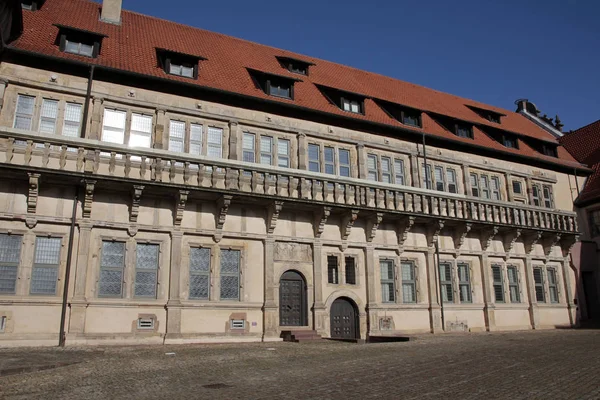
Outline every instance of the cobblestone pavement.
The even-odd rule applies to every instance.
[[[600,330],[558,330],[538,332],[426,335],[407,342],[360,345],[336,342],[255,344],[158,346],[47,349],[0,349],[0,370],[10,370],[22,365],[49,365],[62,362],[70,365],[32,372],[0,376],[0,398],[7,399],[298,399],[474,399],[600,399]]]

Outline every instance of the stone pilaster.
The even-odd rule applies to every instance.
[[[505,189],[506,187],[507,198],[509,202],[513,202],[514,200],[514,195],[512,189],[512,175],[509,173],[508,172],[505,176],[506,182]]]
[[[468,164],[463,164],[462,167],[463,173],[464,191],[467,195],[471,195],[471,189],[470,172],[470,168]]]
[[[426,258],[428,275],[428,288],[429,300],[430,324],[432,333],[438,333],[443,332],[444,328],[442,325],[441,306],[439,299],[438,276],[439,270],[437,267],[435,249],[432,247],[427,250]]]
[[[574,299],[575,295],[571,284],[570,274],[572,271],[570,267],[570,257],[568,256],[564,258],[562,264],[563,274],[563,278],[565,290],[566,303],[568,308],[571,326],[575,326],[577,322],[577,308],[574,303]]]
[[[415,154],[410,154],[409,158],[410,162],[411,185],[414,187],[420,187],[419,171],[418,160],[418,156]]]
[[[313,244],[313,283],[314,291],[313,320],[313,329],[323,336],[328,336],[329,333],[326,331],[325,326],[326,310],[323,297],[323,276],[322,253],[323,250],[321,241],[317,239]]]
[[[263,340],[275,339],[278,337],[279,315],[278,303],[276,296],[275,289],[276,285],[274,277],[274,247],[275,241],[272,237],[268,237],[264,243],[264,264],[265,268],[264,275],[264,295],[263,318]]]
[[[92,223],[88,221],[79,221],[79,230],[76,254],[71,258],[76,264],[71,268],[75,270],[74,291],[71,303],[71,307],[69,321],[68,333],[72,334],[83,333],[85,325],[85,316],[88,302],[87,297],[87,287],[90,253],[92,246],[91,239]]]
[[[91,129],[87,130],[87,138],[95,140],[101,140],[101,126],[103,114],[103,105],[104,99],[99,97],[94,97],[92,101],[91,120]],[[88,123],[85,120],[84,123]]]
[[[0,113],[2,110],[4,102],[4,98],[7,86],[8,86],[8,81],[0,78]]]
[[[241,143],[240,137],[239,126],[236,121],[230,121],[229,124],[229,159],[236,160],[241,160],[240,154],[238,150],[238,143]]]
[[[368,174],[367,167],[367,157],[366,150],[364,144],[359,144],[357,147],[357,152],[358,174],[358,178],[361,179],[367,179]]]
[[[481,266],[482,286],[484,298],[484,314],[487,331],[493,331],[496,329],[495,316],[495,304],[492,289],[490,272],[491,268],[489,264],[489,260],[487,252],[484,252],[481,256]]]
[[[526,180],[526,188],[525,188],[527,195],[528,200],[530,205],[534,205],[533,197],[533,193],[532,184],[533,186],[532,179],[529,177],[527,177]]]
[[[540,327],[540,320],[536,297],[535,292],[535,285],[533,275],[532,257],[528,256],[527,255],[525,265],[525,273],[529,306],[529,310],[531,325],[533,329]]]
[[[182,258],[181,253],[183,238],[183,232],[177,230],[172,232],[171,233],[171,259],[169,275],[169,298],[167,302],[167,338],[176,338],[181,332],[181,313],[180,284],[180,269]]]
[[[154,135],[154,148],[159,149],[168,149],[168,135],[164,133],[167,131],[167,127],[166,110],[162,109],[156,109],[156,121]]]
[[[297,161],[298,169],[303,170],[307,170],[307,159],[308,155],[307,153],[308,145],[306,136],[304,133],[300,133],[297,135],[298,147],[298,159]]]
[[[366,282],[365,282],[367,293],[366,317],[367,323],[367,339],[372,331],[379,330],[379,326],[371,326],[371,322],[373,319],[373,313],[372,309],[377,306],[377,296],[378,286],[375,277],[375,264],[374,246],[372,243],[368,243],[364,250],[365,258],[365,272]]]

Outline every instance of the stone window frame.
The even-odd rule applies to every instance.
[[[193,242],[191,242],[184,245],[187,251],[187,254],[185,258],[187,262],[186,268],[182,269],[182,277],[187,288],[187,293],[186,300],[192,302],[205,302],[215,300],[212,289],[214,285],[213,281],[215,252],[218,247],[217,245],[211,245]],[[202,298],[190,298],[190,281],[191,275],[190,270],[191,258],[190,254],[192,248],[201,249],[208,249],[210,253],[208,277],[208,297],[204,299]],[[185,262],[181,264],[184,266]]]
[[[245,276],[247,267],[246,262],[246,248],[242,245],[216,245],[215,248],[217,251],[214,258],[211,257],[211,261],[215,262],[213,269],[211,263],[211,289],[215,291],[210,294],[214,296],[215,301],[231,303],[240,303],[244,301]],[[231,299],[220,299],[221,279],[221,253],[223,249],[228,250],[236,250],[240,252],[239,273],[239,287],[238,298],[237,300]]]
[[[281,132],[269,131],[252,127],[244,127],[240,129],[241,136],[240,145],[240,160],[243,161],[243,153],[245,150],[243,147],[244,135],[249,134],[254,135],[254,164],[261,164],[261,150],[260,146],[262,137],[271,137],[271,152],[270,154],[272,158],[270,165],[279,168],[297,168],[297,159],[296,155],[298,146],[297,141],[297,135]],[[279,158],[278,145],[280,140],[287,140],[289,144],[288,161],[288,167],[279,167]]]
[[[509,189],[513,197],[513,201],[518,202],[524,204],[529,204],[528,192],[527,183],[526,179],[519,176],[512,175],[509,180],[510,181],[510,185]],[[519,182],[521,189],[521,193],[516,193],[513,188],[514,182]]]
[[[351,161],[354,159],[358,159],[358,153],[355,145],[338,142],[330,141],[316,140],[311,138],[306,141],[306,170],[310,172],[309,145],[315,145],[319,146],[319,173],[332,176],[340,176],[339,151],[341,149],[350,151],[350,178],[358,178],[358,172],[356,164]],[[327,174],[325,171],[325,147],[329,147],[333,148],[335,174]]]
[[[228,158],[229,152],[229,127],[228,123],[195,116],[186,115],[167,111],[164,116],[165,124],[165,131],[162,140],[162,147],[168,151],[169,147],[170,121],[172,120],[186,123],[185,124],[184,151],[182,154],[195,156],[189,153],[191,130],[191,124],[195,124],[202,125],[202,146],[200,156],[206,157],[208,149],[208,129],[209,127],[221,129],[223,131],[222,140],[222,159]],[[156,118],[155,120],[154,127],[156,126]],[[172,152],[175,154],[180,154],[177,152]]]
[[[500,267],[501,278],[503,298],[503,301],[497,301],[495,297],[495,292],[492,291],[492,298],[494,303],[505,304],[519,304],[523,303],[523,286],[521,274],[522,274],[521,267],[519,264],[512,262],[492,262],[490,265],[490,271],[495,266]],[[517,280],[516,285],[511,283],[508,277],[508,270],[513,267],[516,271]],[[513,301],[511,297],[510,286],[517,286],[518,301]],[[490,275],[488,283],[493,290],[494,284],[493,271]]]
[[[376,269],[378,277],[379,287],[380,289],[378,294],[382,304],[398,304],[399,293],[398,284],[398,273],[397,269],[398,263],[398,257],[383,256],[379,256],[377,260],[377,267]],[[391,261],[393,265],[392,272],[393,270],[393,280],[392,278],[394,299],[391,301],[383,301],[382,283],[381,266],[382,261]],[[386,279],[386,282],[390,280]]]
[[[452,284],[453,300],[446,303],[451,304],[476,304],[476,297],[474,287],[475,280],[473,262],[459,259],[441,259],[437,266],[439,275],[441,272],[439,267],[443,264],[449,264],[451,268],[451,280]],[[469,285],[470,301],[460,301],[460,285],[458,269],[458,264],[464,264],[468,266],[469,279],[468,283]],[[438,281],[436,285],[439,294],[439,287],[440,281],[438,277]]]
[[[326,271],[327,277],[326,282],[327,286],[338,286],[342,284],[342,277],[345,281],[345,262],[341,262],[344,260],[344,256],[342,252],[334,252],[330,251],[325,253],[325,259]],[[336,277],[335,282],[329,282],[329,257],[335,257],[337,261]]]
[[[553,184],[546,182],[532,181],[531,186],[531,195],[530,204],[538,207],[551,209],[555,209],[555,202],[554,189]],[[549,193],[549,197],[545,197],[545,190],[548,189]],[[536,197],[534,193],[534,187],[538,194]],[[538,205],[535,204],[536,200],[538,201]],[[549,202],[549,205],[546,203]]]
[[[64,288],[60,284],[63,279],[66,272],[66,261],[68,254],[67,241],[68,235],[64,233],[60,233],[45,231],[33,231],[32,253],[31,262],[27,267],[29,271],[29,275],[27,281],[27,294],[36,298],[43,297],[53,297],[62,296]],[[56,239],[60,239],[60,246],[59,263],[57,269],[57,280],[54,294],[45,294],[31,293],[31,280],[35,263],[35,255],[38,237]]]
[[[405,304],[419,304],[421,299],[420,292],[420,270],[419,265],[418,258],[400,257],[398,265],[399,273],[399,294],[398,298],[401,300],[400,303]],[[402,278],[402,263],[411,263],[413,268],[415,277],[414,281],[415,287],[415,301],[411,302],[404,302],[403,295],[403,286],[404,282]]]
[[[85,122],[83,119],[83,108],[85,104],[85,98],[72,95],[44,90],[33,90],[18,86],[13,86],[11,94],[7,92],[6,98],[13,98],[13,104],[11,128],[15,126],[17,106],[19,96],[34,97],[34,108],[32,116],[31,127],[31,132],[39,132],[41,118],[42,104],[44,99],[58,101],[58,106],[55,130],[55,135],[62,135],[65,119],[65,112],[67,103],[74,103],[82,106],[82,113],[80,117],[79,136],[80,137],[82,127]]]
[[[342,263],[343,267],[343,271],[341,275],[343,278],[343,285],[347,285],[351,287],[357,287],[360,285],[359,272],[359,259],[358,254],[346,254],[342,253],[343,262]],[[347,265],[346,261],[349,257],[354,260],[354,283],[347,283]]]
[[[564,304],[563,292],[561,283],[562,277],[562,272],[560,266],[552,264],[550,265],[539,263],[533,263],[530,271],[533,290],[533,297],[531,301],[535,300],[535,303],[539,304],[558,305]],[[544,301],[538,301],[535,290],[536,285],[534,279],[533,270],[537,268],[541,269],[542,284],[544,295]],[[555,286],[557,291],[557,301],[552,301],[550,294],[550,285],[548,277],[548,270],[553,270],[555,274],[556,282]]]
[[[366,180],[369,180],[368,160],[369,156],[376,156],[377,182],[381,182],[388,183],[383,181],[382,157],[390,160],[390,168],[389,173],[391,182],[388,182],[391,184],[403,186],[409,186],[410,180],[410,155],[403,153],[393,153],[376,150],[376,149],[369,148],[365,150],[366,160],[365,168],[367,168]],[[402,162],[403,168],[403,183],[397,183],[397,179],[396,162],[397,160]]]
[[[29,249],[27,248],[29,245],[31,236],[30,231],[22,229],[4,229],[0,229],[0,234],[14,235],[21,237],[21,245],[19,262],[17,266],[17,273],[15,285],[15,293],[0,293],[0,297],[5,296],[9,297],[18,296],[29,296],[29,284],[27,283],[26,288],[24,283],[29,281],[24,274],[26,273],[27,267],[26,263],[24,261]]]
[[[471,182],[471,189],[469,195],[472,197],[494,201],[504,201],[507,199],[506,186],[506,176],[505,174],[492,171],[487,171],[476,169],[469,169],[469,180],[472,176],[476,176],[477,186],[473,187]],[[489,197],[483,197],[480,183],[482,177],[486,177],[488,184],[487,190],[489,191]],[[493,199],[493,194],[492,181],[497,178],[498,186],[498,191],[499,199]],[[473,188],[478,189],[478,194],[476,197],[473,193]]]
[[[455,176],[456,193],[461,194],[464,186],[461,182],[462,170],[462,166],[457,164],[452,164],[439,162],[427,159],[427,163],[429,171],[428,176],[432,185],[429,189],[437,191],[437,183],[435,179],[435,168],[442,168],[443,182],[444,189],[442,192],[449,192],[448,178],[448,169],[454,170]],[[420,187],[426,189],[427,189],[425,170],[425,165],[424,161],[420,161],[419,166]]]
[[[123,146],[129,146],[129,142],[130,138],[132,117],[133,114],[139,114],[145,116],[150,116],[152,119],[152,123],[150,133],[150,149],[155,148],[156,146],[156,130],[157,122],[156,109],[141,106],[126,104],[104,100],[100,112],[100,116],[98,138],[99,141],[103,142],[103,137],[105,109],[123,112],[126,114],[123,142]]]
[[[589,229],[590,238],[600,237],[600,208],[594,208],[587,210]],[[595,222],[597,217],[597,223]]]
[[[93,266],[94,271],[93,297],[97,299],[109,300],[134,301],[155,301],[167,299],[168,293],[169,271],[168,258],[165,252],[168,248],[167,239],[146,238],[139,234],[132,238],[127,233],[113,232],[116,234],[100,233],[95,238],[95,244],[94,248],[97,254],[96,261]],[[99,296],[100,280],[100,275],[102,256],[103,241],[125,243],[125,252],[121,296]],[[155,244],[159,245],[159,262],[157,274],[157,288],[156,297],[135,297],[136,252],[138,243],[147,244]],[[161,290],[164,286],[167,290]]]

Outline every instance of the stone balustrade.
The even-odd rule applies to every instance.
[[[113,179],[151,184],[169,185],[189,189],[194,188],[226,194],[265,197],[277,200],[314,203],[326,206],[366,210],[389,214],[398,214],[494,225],[560,233],[578,234],[578,230],[575,213],[501,201],[495,201],[462,195],[405,186],[389,184],[293,169],[275,167],[226,159],[218,159],[153,149],[131,148],[127,146],[85,139],[43,134],[7,128],[0,128],[0,163],[4,166],[57,173],[79,174],[91,179]]]

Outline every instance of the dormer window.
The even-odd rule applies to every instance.
[[[198,75],[198,70],[199,60],[206,60],[201,57],[171,51],[163,49],[157,49],[157,57],[159,61],[159,66],[168,74],[193,79],[197,79]]]
[[[341,100],[342,108],[345,112],[346,111],[354,113],[360,113],[361,107],[360,103],[359,102],[355,100],[351,100],[346,98],[342,98]]]
[[[455,135],[459,137],[472,139],[473,135],[472,126],[462,123],[456,123],[455,126]]]
[[[502,139],[502,143],[505,147],[509,148],[513,148],[518,149],[518,142],[516,138],[512,136],[504,134]]]
[[[278,57],[277,58],[281,65],[289,71],[298,74],[308,76],[309,72],[309,67],[315,64],[293,58],[285,57]]]
[[[406,125],[421,128],[422,126],[422,117],[421,119],[422,111],[410,108],[397,104],[386,101],[380,100],[375,100],[376,103],[391,117]]]
[[[468,107],[472,110],[476,112],[481,117],[489,121],[498,124],[502,123],[501,122],[501,117],[506,115],[497,112],[472,106],[466,106]]]
[[[365,110],[364,101],[365,97],[359,94],[347,92],[332,88],[319,85],[317,85],[318,88],[327,99],[328,100],[342,110],[346,112],[365,115]]]
[[[557,146],[548,144],[542,144],[541,150],[542,148],[542,154],[552,157],[558,157],[557,150]]]
[[[100,53],[102,39],[106,36],[102,34],[59,25],[55,25],[59,27],[59,35],[57,38],[60,50],[66,53],[68,53],[92,58],[96,58]]]
[[[299,80],[287,77],[267,73],[260,71],[248,69],[254,81],[267,95],[293,100],[294,96],[294,83]]]
[[[39,10],[42,6],[45,0],[21,0],[21,5],[22,9],[31,11],[35,11]]]

